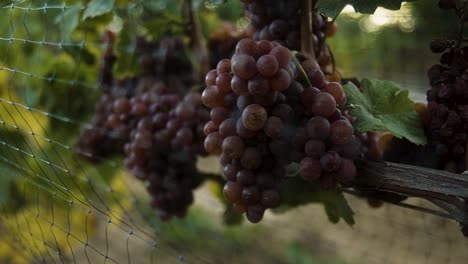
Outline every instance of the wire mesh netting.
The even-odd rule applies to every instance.
[[[99,81],[100,59],[109,47],[102,39],[102,33],[107,29],[85,25],[70,33],[81,21],[77,14],[86,9],[76,1],[46,0],[25,0],[21,1],[0,1],[0,97],[0,263],[172,263],[177,262],[200,263],[440,263],[465,263],[468,258],[468,240],[461,235],[458,223],[440,216],[386,204],[382,208],[371,209],[365,200],[349,195],[345,195],[355,213],[356,224],[351,228],[346,223],[332,224],[319,204],[302,206],[279,215],[268,213],[260,225],[227,226],[223,223],[224,204],[212,194],[216,186],[208,182],[196,190],[194,204],[185,218],[163,222],[156,211],[149,206],[150,201],[144,185],[126,172],[121,157],[104,157],[75,148],[77,138],[82,128],[95,128],[94,124],[89,122],[102,89]],[[216,173],[221,170],[215,158],[205,158],[197,165],[203,170]],[[135,17],[121,16],[120,20],[112,21],[110,26],[115,27]],[[407,203],[433,209],[431,204],[415,199]],[[119,45],[121,54],[132,53],[134,46]],[[77,153],[101,161],[98,165],[77,156]],[[397,79],[407,84],[415,83],[411,77],[405,78],[400,75]],[[391,16],[409,19],[410,15],[403,12]],[[375,76],[388,74],[389,69],[375,72]],[[367,52],[366,48],[352,50],[361,54]],[[112,16],[95,19],[112,20]],[[338,54],[343,46],[336,44]],[[360,73],[373,72],[365,69]],[[356,65],[348,63],[350,69]]]

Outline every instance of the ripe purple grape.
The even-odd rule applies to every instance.
[[[320,164],[323,170],[327,172],[335,172],[339,170],[342,164],[342,159],[339,155],[339,154],[334,151],[329,151],[326,153],[324,153],[320,159]]]
[[[315,96],[315,99],[310,109],[313,114],[317,116],[327,117],[331,116],[334,112],[336,108],[336,102],[334,98],[330,94],[321,92]]]
[[[346,120],[337,120],[331,125],[330,134],[330,139],[334,144],[341,145],[346,144],[350,141],[353,136],[354,132],[352,125]]]
[[[313,159],[309,157],[305,157],[300,163],[299,172],[302,178],[307,181],[315,181],[319,179],[322,174],[322,168],[319,160]]]
[[[241,156],[244,150],[244,143],[242,139],[238,136],[229,136],[224,139],[222,143],[222,150],[226,155],[232,159],[239,159]]]
[[[255,60],[252,56],[241,54],[240,55],[236,55],[231,59],[232,63],[232,70],[235,75],[241,79],[246,80],[248,80],[255,76],[257,72],[257,69]]]
[[[257,104],[253,104],[248,106],[242,111],[242,122],[245,127],[246,128],[250,130],[255,131],[259,130],[263,128],[267,119],[267,113],[264,107],[261,106]]]

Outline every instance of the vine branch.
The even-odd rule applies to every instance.
[[[314,49],[313,36],[313,15],[312,13],[313,9],[313,5],[312,0],[302,1],[302,8],[303,12],[301,18],[301,52],[310,57],[311,59],[316,60]]]
[[[464,204],[464,200],[468,200],[468,177],[465,175],[461,175],[438,170],[408,165],[385,162],[378,162],[362,160],[358,167],[358,173],[355,182],[355,187],[376,189],[401,194],[410,197],[417,197],[427,199],[444,210],[458,221],[464,224],[468,224],[468,211]]]
[[[198,58],[200,63],[200,77],[203,81],[202,75],[203,77],[210,69],[208,58],[208,52],[203,42],[203,35],[202,35],[200,22],[192,0],[186,0],[185,3],[186,13],[188,16],[189,21],[189,25],[188,29],[190,38],[190,47],[194,50],[195,54]]]

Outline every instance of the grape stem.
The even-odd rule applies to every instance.
[[[192,0],[185,0],[186,13],[187,13],[189,21],[189,25],[188,30],[190,31],[189,36],[190,34],[190,45],[197,56],[199,56],[200,70],[197,77],[202,78],[210,69],[208,58],[208,52],[205,45],[204,46],[203,38],[201,30],[201,26],[194,6]]]
[[[301,18],[301,52],[308,56],[316,62],[316,60],[314,49],[313,38],[312,39],[313,33],[313,5],[312,0],[302,1],[302,10],[303,10]]]
[[[298,56],[304,56],[304,55],[296,51],[292,51],[291,54],[293,56],[291,56],[293,64],[297,67],[300,77],[299,79],[303,79],[307,82],[308,86],[312,86],[312,85],[305,72],[300,61],[299,62]]]

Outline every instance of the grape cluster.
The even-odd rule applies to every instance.
[[[76,148],[76,152],[83,157],[93,162],[97,162],[112,155],[123,153],[123,145],[128,139],[130,130],[134,122],[128,122],[129,116],[120,116],[115,113],[115,109],[124,101],[128,101],[128,99],[134,92],[137,80],[133,78],[127,78],[122,80],[116,81],[109,91],[102,94],[99,98],[95,107],[95,111],[89,126],[84,128],[79,136]]]
[[[305,107],[303,116],[303,120],[294,138],[294,146],[297,152],[296,160],[300,165],[300,175],[307,181],[319,181],[323,189],[330,189],[335,188],[339,182],[345,186],[350,185],[356,174],[356,169],[353,160],[363,154],[363,146],[362,142],[364,135],[356,135],[352,126],[353,117],[345,110],[346,98],[342,85],[336,82],[327,82],[318,64],[310,60],[306,60],[301,64],[312,86],[303,90],[299,97]]]
[[[441,164],[446,164],[449,162],[455,162],[456,166],[455,171],[460,173],[466,170],[465,165],[465,159],[467,143],[468,121],[468,74],[466,71],[468,68],[468,46],[462,47],[458,47],[452,46],[451,42],[446,40],[434,40],[431,44],[431,48],[434,53],[442,53],[440,60],[440,64],[433,65],[428,71],[428,75],[431,87],[427,92],[428,108],[430,112],[430,129],[431,133],[429,136],[432,142],[435,142],[435,148],[441,159]]]
[[[147,189],[152,198],[151,205],[159,210],[161,219],[166,220],[175,215],[180,217],[184,216],[188,207],[193,201],[192,191],[200,184],[202,179],[196,169],[196,162],[197,154],[204,154],[203,142],[205,137],[203,130],[203,124],[209,120],[209,112],[202,107],[200,94],[194,93],[188,93],[182,100],[177,94],[167,93],[167,87],[160,86],[133,98],[132,104],[138,108],[138,122],[135,128],[131,133],[129,142],[124,147],[126,156],[125,165],[136,178],[147,181]]]
[[[206,83],[207,87],[202,94],[203,103],[211,109],[210,116],[212,120],[205,125],[205,148],[211,154],[220,154],[220,160],[224,168],[224,175],[227,181],[224,190],[225,197],[234,204],[234,208],[240,212],[246,212],[247,218],[252,222],[259,222],[262,218],[266,208],[274,208],[280,204],[280,195],[276,187],[285,173],[285,166],[290,162],[287,154],[289,141],[287,141],[288,123],[293,114],[293,110],[286,102],[284,92],[291,84],[295,76],[292,68],[290,51],[277,43],[273,43],[265,40],[257,42],[250,39],[243,39],[237,44],[235,54],[231,59],[224,59],[219,62],[216,69],[209,72],[206,77]]]
[[[301,40],[301,14],[302,12],[301,1],[297,0],[279,0],[275,1],[259,0],[242,0],[245,9],[249,14],[250,22],[247,30],[251,33],[254,40],[265,40],[276,41],[282,45],[292,50],[300,50]],[[313,37],[314,51],[320,65],[323,67],[331,63],[331,56],[330,49],[325,42],[326,36],[333,36],[336,32],[336,24],[328,22],[327,18],[312,10],[313,16]]]
[[[182,38],[165,38],[156,43],[148,42],[141,38],[137,40],[138,51],[141,55],[139,62],[143,74],[138,77],[116,80],[112,75],[112,68],[115,58],[109,48],[106,52],[101,70],[101,83],[104,90],[97,103],[91,126],[82,131],[77,144],[77,153],[94,161],[99,161],[113,154],[125,154],[125,167],[137,178],[147,182],[147,189],[151,196],[151,205],[159,210],[161,219],[166,220],[174,216],[183,217],[193,200],[192,190],[199,185],[202,179],[196,168],[197,155],[206,155],[204,148],[204,124],[210,119],[208,110],[202,105],[200,94],[186,91],[193,85],[192,67],[184,53]]]
[[[205,148],[211,154],[219,154],[227,182],[224,188],[224,195],[233,205],[236,210],[246,214],[248,220],[255,223],[262,219],[265,209],[277,207],[280,203],[281,197],[277,187],[285,175],[287,165],[294,161],[301,163],[301,176],[310,181],[322,178],[323,182],[336,178],[345,183],[349,183],[355,175],[355,168],[352,159],[361,153],[361,144],[355,135],[345,110],[343,117],[339,108],[344,109],[346,98],[342,87],[339,83],[325,81],[325,77],[318,64],[311,61],[305,61],[302,66],[307,73],[310,85],[304,86],[298,80],[298,71],[291,61],[290,50],[278,43],[265,40],[256,41],[249,39],[243,39],[237,44],[235,53],[231,59],[222,59],[215,68],[206,75],[206,88],[202,95],[202,102],[211,109],[210,116],[212,120],[205,125]]]

